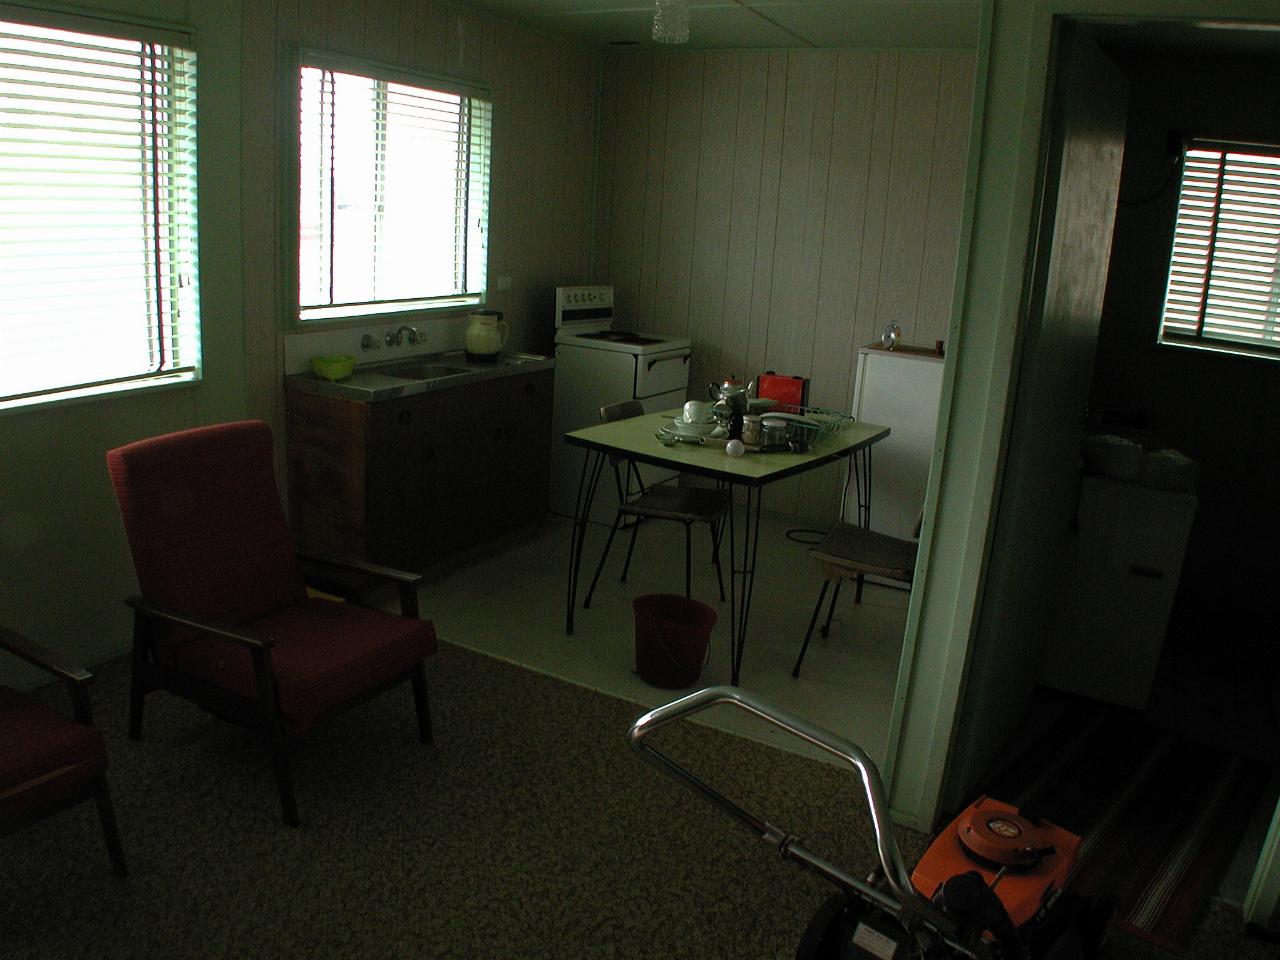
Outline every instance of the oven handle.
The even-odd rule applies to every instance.
[[[656,364],[663,362],[680,359],[685,364],[689,363],[690,356],[689,352],[681,355],[673,355],[660,357],[647,361],[646,370],[651,371]]]

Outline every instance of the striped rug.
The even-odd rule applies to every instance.
[[[1117,906],[1115,921],[1121,930],[1175,951],[1183,950],[1224,874],[1267,779],[1268,769],[1261,761],[1198,745],[1178,734],[1145,725],[1137,713],[1084,702],[1065,712],[992,782],[987,792],[1033,815],[1042,816],[1082,836],[1082,844],[1070,888],[1086,896],[1110,898]]]

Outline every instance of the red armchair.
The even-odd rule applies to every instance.
[[[296,556],[275,482],[271,431],[264,422],[246,421],[192,429],[136,442],[107,452],[107,463],[123,518],[141,594],[126,601],[135,613],[129,725],[130,738],[141,740],[145,696],[158,688],[190,699],[216,715],[260,732],[272,759],[285,824],[298,825],[298,815],[288,757],[289,743],[326,718],[406,681],[413,689],[420,741],[432,742],[424,660],[437,649],[433,624],[419,619],[416,588],[421,576],[362,563]],[[359,605],[369,577],[396,583],[402,616]],[[349,602],[310,597],[307,583]]]
[[[86,670],[62,665],[51,653],[25,637],[0,627],[0,647],[36,666],[66,684],[75,720],[6,686],[0,686],[0,835],[9,835],[37,821],[92,798],[96,804],[112,866],[120,878],[128,875],[106,777],[107,757],[102,736],[92,725],[88,686],[94,678]]]

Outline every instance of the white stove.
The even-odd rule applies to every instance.
[[[690,339],[624,329],[615,321],[613,287],[605,285],[556,288],[555,378],[550,509],[555,512],[573,517],[583,452],[564,443],[563,436],[567,432],[599,423],[599,407],[622,400],[639,399],[647,412],[680,407],[687,398]],[[601,482],[591,519],[610,524],[617,506],[613,483]],[[645,484],[667,480],[675,474],[645,468],[642,472]]]
[[[690,348],[690,340],[659,334],[637,332],[617,327],[614,311],[614,293],[612,285],[557,287],[555,307],[556,344],[567,344],[588,348],[609,350],[637,355],[646,355],[684,350],[686,354]]]

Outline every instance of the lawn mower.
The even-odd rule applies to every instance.
[[[645,760],[716,805],[777,850],[785,860],[796,862],[833,884],[839,890],[819,907],[804,931],[796,952],[797,960],[940,960],[947,958],[990,960],[1087,960],[1098,955],[1107,922],[1106,911],[1096,903],[1063,891],[1081,841],[1077,835],[995,800],[981,796],[937,834],[913,872],[908,873],[889,818],[886,794],[878,768],[860,747],[733,687],[709,687],[643,714],[630,728],[629,741]],[[749,812],[647,742],[655,729],[722,703],[739,708],[852,765],[862,780],[878,856],[878,867],[865,879],[859,879],[807,850],[796,837]]]

